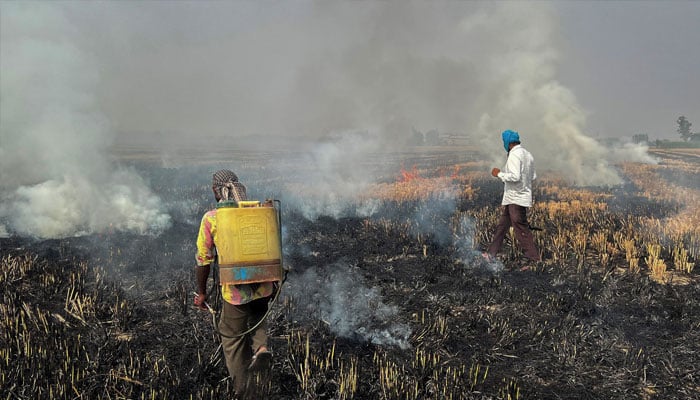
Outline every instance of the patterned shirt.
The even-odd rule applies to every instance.
[[[198,266],[203,266],[208,265],[215,261],[214,249],[216,241],[217,230],[216,215],[218,210],[214,209],[205,214],[201,221],[197,242],[197,248],[196,261]],[[231,304],[238,305],[244,304],[257,299],[271,296],[273,292],[273,282],[262,282],[264,283],[240,284],[231,284],[221,285],[222,295],[223,299]]]

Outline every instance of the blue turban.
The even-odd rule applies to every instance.
[[[518,132],[510,130],[506,130],[502,132],[502,137],[505,150],[507,153],[509,150],[509,144],[515,142],[520,142],[519,136]]]

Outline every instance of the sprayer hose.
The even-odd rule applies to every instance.
[[[212,316],[213,328],[216,333],[222,337],[232,339],[241,337],[246,335],[252,332],[259,327],[262,322],[268,317],[272,309],[272,305],[276,302],[281,292],[282,287],[287,279],[287,271],[284,272],[284,277],[276,291],[274,296],[268,304],[268,308],[266,312],[257,323],[250,328],[243,332],[235,335],[228,335],[224,334],[219,331],[218,327],[220,316],[221,311],[216,311],[212,312]],[[216,278],[212,290],[212,291],[219,286]],[[214,277],[218,276],[217,275],[215,270]],[[217,294],[217,304],[219,298]],[[226,300],[221,299],[222,302]]]

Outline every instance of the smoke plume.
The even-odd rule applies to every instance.
[[[557,16],[551,3],[493,2],[448,2],[439,4],[413,1],[268,3],[264,2],[2,2],[2,54],[0,142],[1,166],[0,177],[7,229],[43,236],[69,235],[114,226],[118,229],[158,230],[168,219],[143,181],[128,170],[119,170],[104,159],[111,143],[207,149],[254,144],[258,149],[275,146],[308,153],[308,165],[318,166],[307,177],[323,194],[302,201],[310,216],[325,212],[336,216],[345,199],[375,178],[361,167],[362,159],[381,152],[400,150],[415,130],[466,134],[498,167],[504,160],[499,133],[506,128],[520,131],[524,146],[534,153],[538,170],[553,169],[578,185],[608,185],[621,183],[613,164],[622,160],[652,162],[644,147],[630,146],[612,150],[586,133],[586,111],[557,75],[560,48]],[[52,209],[55,192],[62,196],[60,204],[84,203],[58,214]],[[24,220],[40,214],[42,222]],[[21,210],[32,203],[31,213]],[[35,229],[51,225],[44,233]]]
[[[296,318],[303,320],[317,318],[327,323],[333,333],[341,337],[366,341],[374,344],[396,346],[403,349],[411,347],[408,341],[412,331],[408,325],[396,321],[399,311],[396,306],[384,304],[379,287],[367,287],[358,271],[351,266],[339,262],[322,268],[309,268],[300,275],[295,277],[287,290],[290,296],[305,300],[298,307]]]
[[[489,71],[494,86],[482,95],[487,106],[480,115],[477,131],[480,138],[492,137],[498,139],[494,133],[509,128],[520,130],[523,144],[533,151],[539,167],[555,170],[573,183],[579,185],[612,185],[622,183],[621,178],[613,167],[613,163],[623,161],[655,162],[648,154],[645,146],[628,145],[618,148],[606,147],[585,133],[586,114],[571,91],[556,80],[556,60],[558,54],[550,38],[556,37],[555,20],[546,9],[531,8],[529,4],[503,4],[495,9],[489,18],[477,15],[464,19],[461,25],[466,33],[474,32],[499,51],[489,58],[483,67]],[[518,35],[498,35],[501,26],[507,26]],[[486,146],[501,145],[497,139]]]
[[[170,224],[170,219],[161,209],[158,198],[151,193],[146,183],[132,170],[113,165],[108,158],[107,147],[111,142],[109,121],[99,108],[95,97],[96,89],[101,83],[98,66],[85,51],[75,44],[80,33],[58,5],[47,3],[2,2],[0,42],[1,64],[0,90],[2,94],[0,128],[0,195],[4,201],[0,216],[8,221],[8,228],[15,233],[43,238],[65,237],[109,229],[134,231],[140,233],[158,233]]]
[[[376,157],[381,145],[379,136],[375,133],[365,132],[342,132],[330,136],[315,144],[305,151],[299,164],[292,170],[285,171],[291,184],[286,201],[295,208],[301,211],[306,218],[313,219],[321,215],[332,216],[336,218],[349,213],[363,215],[371,215],[376,206],[377,200],[360,201],[359,196],[375,179],[372,163],[376,169],[376,160],[372,161],[369,157]]]

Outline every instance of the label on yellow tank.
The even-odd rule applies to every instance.
[[[247,255],[264,254],[268,253],[268,238],[267,234],[268,230],[266,224],[265,218],[261,216],[249,216],[241,218],[240,229],[241,238],[240,243],[242,248],[241,253]]]

